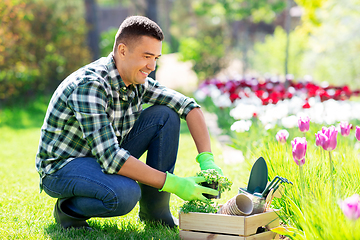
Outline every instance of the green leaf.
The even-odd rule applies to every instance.
[[[290,203],[291,209],[295,214],[297,218],[301,218],[300,220],[303,222],[305,222],[305,218],[302,212],[296,203],[291,199],[287,197],[287,201]]]
[[[293,227],[286,227],[281,226],[271,229],[271,231],[281,235],[292,237],[297,238],[295,239],[305,240],[305,236],[304,236],[303,232]]]

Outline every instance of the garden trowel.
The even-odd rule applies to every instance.
[[[246,191],[247,192],[251,194],[258,195],[262,193],[265,189],[267,185],[268,181],[268,170],[267,165],[263,157],[259,157],[256,161],[252,167]]]

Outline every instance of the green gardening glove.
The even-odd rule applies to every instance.
[[[221,176],[225,176],[224,175],[221,168],[216,165],[214,161],[214,157],[212,153],[210,152],[203,152],[199,154],[198,154],[196,158],[196,160],[200,165],[201,170],[215,169]]]
[[[204,177],[179,177],[168,172],[166,172],[166,178],[165,182],[163,186],[159,191],[164,191],[176,194],[178,196],[186,201],[196,200],[200,200],[205,201],[208,199],[202,195],[203,193],[213,195],[218,195],[219,193],[218,191],[213,189],[201,186],[197,183],[205,182]]]

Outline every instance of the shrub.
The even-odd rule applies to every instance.
[[[197,75],[199,79],[203,79],[214,76],[218,73],[227,65],[228,61],[227,57],[226,40],[222,37],[224,30],[221,26],[215,26],[211,28],[206,29],[199,33],[197,37],[190,37],[181,39],[179,47],[180,59],[182,61],[191,61],[193,64],[193,69]]]
[[[286,33],[281,27],[277,27],[273,35],[268,35],[263,43],[259,42],[255,43],[254,48],[254,53],[251,57],[252,67],[257,71],[262,74],[269,73],[272,75],[285,75],[285,64]],[[306,52],[307,48],[308,37],[301,31],[296,30],[290,33],[290,40],[289,55],[288,66],[289,72],[293,74],[297,78],[302,77],[307,73],[302,65],[305,52]]]
[[[117,28],[112,28],[107,31],[103,32],[100,37],[100,52],[102,57],[106,57],[113,49],[114,42],[115,36],[118,30]]]
[[[37,92],[53,91],[55,87],[70,73],[86,63],[90,61],[90,53],[86,46],[86,24],[78,1],[71,4],[58,1],[48,1],[40,0],[36,1],[16,0],[5,0],[0,2],[0,20],[1,24],[0,35],[0,100],[13,100],[21,95],[33,94]]]

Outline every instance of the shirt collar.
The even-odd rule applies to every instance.
[[[110,84],[114,87],[116,91],[126,92],[127,90],[127,88],[120,75],[116,67],[113,51],[108,55],[107,60],[107,67],[109,70],[109,74],[111,79],[111,83]]]

